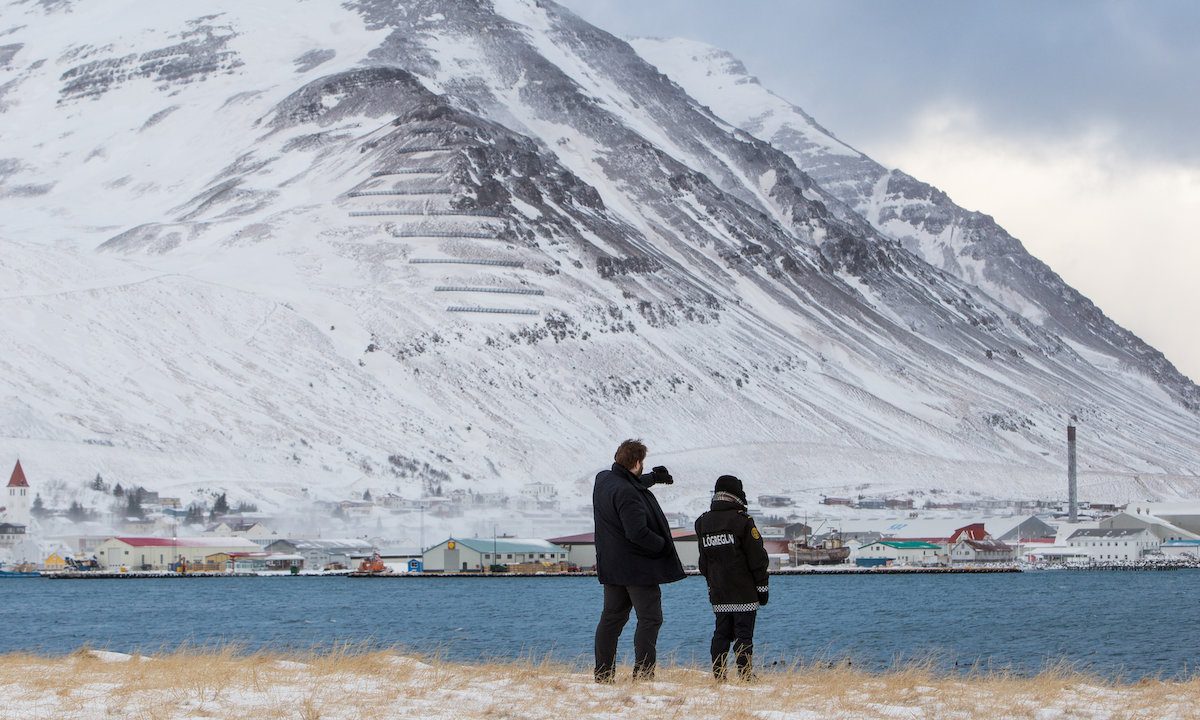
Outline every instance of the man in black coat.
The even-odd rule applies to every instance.
[[[636,610],[637,622],[634,637],[634,679],[653,679],[656,661],[656,641],[663,621],[660,585],[685,578],[666,518],[650,488],[654,483],[670,484],[674,481],[665,467],[655,467],[652,473],[642,475],[647,449],[639,440],[626,440],[617,449],[612,468],[596,475],[593,497],[597,573],[604,588],[604,605],[595,636],[595,680],[604,683],[614,683],[618,640],[632,610]]]
[[[699,569],[708,582],[710,599],[715,616],[715,628],[710,649],[714,676],[719,680],[725,678],[731,642],[739,675],[743,679],[752,680],[753,633],[758,609],[768,603],[769,594],[768,577],[769,560],[760,533],[746,509],[747,503],[741,480],[731,474],[718,478],[709,511],[700,516],[695,525],[700,552]]]

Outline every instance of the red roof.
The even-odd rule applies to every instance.
[[[252,551],[259,549],[257,544],[245,538],[239,537],[205,536],[174,537],[127,536],[111,538],[134,547],[156,547],[183,546],[195,548],[200,547],[214,548],[218,551],[227,550],[233,550],[239,547]]]
[[[583,533],[579,534],[550,539],[549,542],[558,545],[569,545],[594,544],[595,540],[594,533]]]
[[[987,534],[983,523],[974,523],[957,529],[950,539],[951,544],[961,539],[980,541],[987,539]]]
[[[145,537],[116,537],[115,539],[134,547],[162,547],[180,545],[178,541],[167,538]]]
[[[29,487],[27,480],[19,460],[18,459],[15,466],[9,481],[7,487]]]

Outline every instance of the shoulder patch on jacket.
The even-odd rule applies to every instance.
[[[752,537],[756,540],[760,540],[761,536],[757,528],[758,527],[752,527],[751,532]]]

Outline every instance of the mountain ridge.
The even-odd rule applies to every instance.
[[[850,487],[862,492],[1057,493],[1061,424],[1075,410],[1094,439],[1082,463],[1103,495],[1185,493],[1195,474],[1196,419],[1159,386],[1091,348],[1082,349],[884,232],[790,156],[708,111],[623,42],[549,2],[351,2],[309,10],[281,30],[264,3],[214,2],[208,15],[136,0],[122,0],[119,14],[83,0],[61,7],[4,4],[0,43],[19,44],[2,70],[4,118],[20,131],[0,148],[4,186],[44,188],[5,194],[0,234],[20,285],[2,288],[4,358],[0,360],[0,446],[63,478],[110,470],[152,488],[229,488],[275,508],[371,488],[418,496],[435,486],[514,492],[531,479],[558,478],[582,503],[589,478],[619,439],[642,434],[688,483],[672,502],[702,505],[714,465],[730,465],[768,489],[804,496]]]
[[[1081,323],[1098,334],[1127,344],[1136,364],[1147,365],[1190,411],[1200,410],[1199,388],[1158,351],[1106,316],[1094,303],[1073,288],[986,213],[965,210],[953,202],[946,193],[897,169],[888,169],[830,133],[809,114],[761,85],[740,60],[722,49],[693,40],[648,38],[631,40],[635,47],[679,78],[685,90],[695,93],[711,92],[719,112],[729,117],[734,125],[781,148],[820,183],[870,221],[878,230],[895,239],[930,263],[972,284],[979,285],[1003,303],[1006,295],[1022,298],[1017,309],[1036,323],[1048,315],[1057,334],[1076,328]],[[731,101],[731,94],[720,95],[729,83],[738,86],[738,101]],[[968,242],[953,239],[956,228],[975,239]],[[1076,316],[1055,315],[1054,310],[1079,308]],[[1011,259],[1017,269],[1006,272],[1000,260]],[[1039,291],[1067,302],[1036,299]],[[984,261],[978,269],[963,268],[971,260]],[[801,117],[801,124],[787,118]]]

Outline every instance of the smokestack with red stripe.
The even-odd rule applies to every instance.
[[[1068,476],[1068,486],[1069,522],[1073,524],[1078,521],[1077,507],[1078,503],[1077,488],[1076,445],[1076,429],[1075,424],[1076,416],[1072,415],[1067,426]]]

